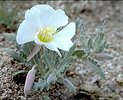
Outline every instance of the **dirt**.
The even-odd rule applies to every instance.
[[[77,92],[76,93],[69,90],[61,84],[56,83],[58,84],[53,85],[47,93],[51,98],[53,100],[77,100],[81,99],[88,100],[123,100],[123,67],[123,2],[121,1],[76,1],[63,1],[30,1],[32,2],[26,1],[27,2],[21,1],[24,7],[19,6],[20,8],[20,12],[17,12],[24,16],[24,13],[26,9],[36,4],[43,3],[50,4],[53,8],[57,9],[59,8],[65,10],[66,13],[69,17],[69,21],[75,21],[78,16],[84,21],[85,31],[86,35],[86,39],[88,39],[90,33],[94,35],[95,36],[98,32],[99,28],[105,19],[106,20],[107,20],[104,30],[105,34],[105,38],[108,42],[108,43],[112,44],[111,46],[105,49],[105,53],[108,53],[114,56],[114,59],[110,60],[99,60],[99,61],[101,65],[104,70],[106,79],[102,79],[99,75],[95,74],[92,70],[85,65],[84,64],[82,60],[78,59],[76,59],[76,66],[70,66],[69,70],[66,75],[72,82],[75,86],[77,88]],[[0,35],[0,80],[1,84],[0,89],[0,100],[41,100],[41,96],[42,91],[37,91],[33,92],[27,96],[27,98],[24,97],[23,89],[24,87],[24,81],[16,82],[12,77],[13,74],[18,71],[23,70],[29,69],[23,64],[18,62],[11,57],[9,53],[6,52],[5,48],[8,48],[15,49],[14,44],[10,41],[4,35],[4,30]],[[10,3],[8,0],[9,5],[14,4],[18,3],[13,1],[11,1]],[[79,48],[82,46],[80,41],[79,43],[78,41],[77,47]],[[16,35],[15,34],[15,33],[10,32],[10,34]],[[79,37],[79,33],[77,33],[78,38]]]

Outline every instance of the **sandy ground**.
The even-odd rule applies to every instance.
[[[99,61],[103,68],[105,73],[106,78],[105,80],[101,79],[101,77],[93,72],[93,71],[83,64],[83,61],[78,59],[76,61],[76,66],[70,66],[69,70],[67,73],[66,77],[68,77],[73,83],[76,87],[77,89],[77,93],[75,93],[67,89],[62,85],[61,84],[57,84],[51,87],[50,91],[46,93],[51,97],[52,100],[77,100],[81,99],[88,100],[123,100],[123,2],[121,1],[117,1],[113,2],[109,1],[73,1],[68,2],[62,1],[54,1],[40,2],[34,1],[36,2],[30,1],[32,2],[26,2],[24,5],[25,8],[19,12],[20,13],[24,14],[26,8],[28,8],[36,4],[42,3],[46,3],[57,9],[59,8],[65,10],[67,15],[68,15],[70,20],[68,21],[75,21],[78,15],[84,21],[86,37],[88,39],[90,32],[94,35],[98,33],[99,26],[104,22],[102,21],[107,20],[107,22],[104,29],[105,35],[105,40],[112,44],[111,46],[105,49],[105,52],[110,54],[114,56],[114,58],[115,59],[106,61],[107,60],[101,60]],[[19,82],[17,82],[12,79],[12,75],[16,72],[22,70],[27,69],[23,64],[16,61],[5,51],[5,48],[10,48],[14,49],[14,44],[5,37],[4,34],[6,32],[1,32],[3,33],[0,33],[0,82],[0,100],[25,100],[23,91],[24,83],[25,76],[23,76],[23,79],[19,79],[18,78]],[[28,100],[40,100],[41,96],[41,91],[37,91],[32,93],[28,96]],[[88,95],[83,95],[85,94],[80,93],[80,91],[84,91],[88,92]],[[81,47],[81,43],[79,41],[76,47],[80,48]],[[15,34],[11,32],[10,34],[16,35]],[[13,2],[8,3],[11,5],[12,3]],[[76,36],[79,36],[78,32]]]

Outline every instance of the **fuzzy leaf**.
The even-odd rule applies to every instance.
[[[3,34],[10,39],[8,40],[10,40],[15,43],[16,41],[15,35],[14,37],[12,34],[7,33]]]
[[[92,40],[92,35],[88,41],[88,53],[92,52],[90,51],[93,47],[92,46],[93,41]]]
[[[96,53],[100,53],[103,52],[104,48],[109,46],[111,44],[107,44],[106,40],[105,42],[102,42],[100,46],[97,50],[95,50]]]
[[[80,23],[80,18],[78,17],[75,23],[76,25],[76,34]]]
[[[50,97],[45,94],[43,96],[43,100],[51,100]]]
[[[85,21],[81,20],[81,30],[82,38],[84,38],[85,35],[84,30],[84,22]],[[83,41],[84,41],[85,40],[83,40]]]
[[[51,84],[48,84],[47,82],[46,89],[48,91],[49,91]]]
[[[49,51],[44,48],[44,52],[41,58],[42,58],[42,61],[45,65],[45,67],[50,68],[55,68],[56,60],[56,56],[54,52],[52,51],[47,52]]]
[[[62,82],[66,87],[75,92],[76,92],[76,89],[74,85],[67,79],[63,78],[62,81]]]
[[[34,42],[28,42],[30,43],[26,43],[21,45],[22,51],[24,54],[29,55],[33,49],[35,45],[34,46]]]
[[[74,44],[70,49],[66,56],[65,57],[66,59],[72,55],[73,54],[76,47],[76,44]]]
[[[85,38],[84,26],[84,22],[85,21],[81,20],[81,33],[82,37],[81,35],[83,45],[83,49],[87,48],[86,47]]]
[[[63,77],[63,73],[64,75],[68,67],[71,63],[70,61],[72,60],[72,57],[70,57],[67,59],[66,60],[62,65],[60,62],[61,65],[57,67],[59,68],[57,72],[57,74],[59,77]],[[60,66],[61,66],[61,67],[60,68]]]
[[[73,57],[71,57],[75,49],[76,45],[74,44],[70,49],[68,53],[66,55],[61,61],[57,68],[57,74],[61,74],[59,73],[65,71],[64,69],[69,66],[70,62],[72,58]]]
[[[80,20],[79,16],[76,20],[75,24],[76,26],[76,32],[74,33],[78,33],[78,29],[80,24]],[[72,41],[74,41],[76,37],[76,36],[75,34],[72,38]]]
[[[19,50],[21,50],[21,46],[16,42],[16,37],[11,34],[7,33],[3,34],[10,39],[8,40],[10,40],[15,43],[16,48]]]
[[[101,25],[100,31],[97,35],[94,41],[93,46],[94,50],[92,51],[94,52],[98,51],[96,50],[99,49],[102,44],[103,40],[102,42],[104,36],[103,29],[106,22],[107,21],[104,21],[102,27]]]
[[[38,82],[34,82],[34,84],[32,90],[37,90],[38,89],[42,90],[47,86],[47,82],[46,82],[40,78],[39,78]]]
[[[79,58],[81,58],[85,53],[85,51],[83,50],[76,50],[75,52],[74,50],[73,56],[75,56],[75,55]]]
[[[102,70],[100,65],[99,65],[97,61],[93,60],[92,58],[88,58],[88,60],[86,60],[86,63],[97,73],[104,79],[105,79],[105,76]]]
[[[99,53],[95,55],[97,56],[97,57],[101,59],[105,59],[110,60],[114,58],[114,57],[105,53]]]
[[[75,47],[75,43],[70,49],[69,51],[64,58],[63,58],[58,67],[58,69],[61,68],[62,64],[63,66],[64,64],[65,63],[68,58],[69,60],[69,58],[74,52],[76,45]]]
[[[95,52],[96,50],[96,48],[97,50],[100,46],[102,42],[104,36],[103,32],[99,32],[94,41],[93,47]]]
[[[8,48],[5,49],[10,53],[10,54],[13,58],[20,62],[24,62],[23,57],[19,56],[19,54],[13,50]]]
[[[19,52],[21,49],[21,45],[20,45],[16,42],[15,46]]]
[[[47,79],[47,83],[50,84],[52,82],[56,81],[57,79],[55,74],[53,72],[52,75],[51,73]]]
[[[13,73],[13,78],[16,77],[21,74],[27,73],[27,71],[26,70],[23,70],[19,71],[14,74]]]

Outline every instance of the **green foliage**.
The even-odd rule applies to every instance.
[[[81,37],[79,38],[82,43],[82,45],[81,49],[77,50],[76,49],[76,45],[77,41],[73,43],[75,44],[70,48],[68,52],[60,50],[59,49],[60,53],[61,51],[62,57],[58,57],[60,56],[55,52],[47,49],[43,46],[42,47],[42,52],[43,53],[39,52],[29,61],[27,61],[27,58],[32,51],[35,46],[35,42],[31,42],[20,45],[16,42],[16,38],[10,34],[6,33],[5,36],[7,36],[10,40],[14,42],[17,49],[17,51],[15,51],[11,49],[6,49],[11,55],[13,58],[20,62],[26,63],[24,64],[27,66],[34,66],[35,64],[39,66],[35,69],[37,69],[38,81],[39,82],[34,82],[34,84],[32,88],[32,90],[36,90],[38,89],[42,90],[44,89],[49,90],[51,84],[55,84],[57,82],[64,84],[66,87],[74,91],[76,91],[76,90],[73,84],[66,78],[64,78],[64,76],[70,65],[70,64],[74,63],[72,61],[75,55],[78,59],[81,59],[90,67],[104,79],[105,79],[105,74],[104,76],[103,70],[96,59],[92,57],[95,56],[102,59],[111,59],[114,57],[107,55],[109,54],[102,53],[105,47],[109,46],[106,41],[103,40],[104,36],[103,28],[105,24],[105,21],[103,24],[100,29],[100,30],[96,36],[97,37],[93,37],[91,34],[86,44],[84,29],[84,26],[83,21],[78,18],[76,21],[76,31],[77,33],[79,28],[81,29],[80,34],[81,32]],[[62,29],[63,27],[59,27],[57,31],[63,30]],[[50,98],[47,96],[43,97],[46,98]],[[77,37],[75,37],[71,39],[73,40]],[[16,74],[15,75],[16,77]],[[42,75],[39,75],[40,74]]]
[[[48,84],[53,83],[55,83],[57,79],[56,75],[57,74],[53,73],[52,74],[51,73],[47,79],[47,82]]]
[[[92,47],[93,43],[92,37],[91,35],[90,40],[89,38],[87,45],[88,43],[88,53],[90,54],[91,53],[91,49],[93,49],[93,45]]]
[[[93,52],[97,52],[96,51],[100,46],[102,42],[104,35],[104,33],[103,32],[99,32],[94,41],[93,48],[94,48]]]
[[[95,56],[101,59],[104,59],[109,60],[114,58],[114,57],[105,53],[97,53],[99,54],[95,54]]]
[[[108,47],[109,46],[111,45],[109,43],[108,45],[106,41],[102,41],[102,42],[99,47],[99,49],[98,47],[95,51],[95,53],[99,53],[103,52],[104,48]]]
[[[55,84],[57,80],[58,79],[60,78],[61,80],[64,76],[62,75],[64,75],[67,69],[67,68],[71,62],[69,61],[73,58],[71,57],[73,52],[74,52],[76,46],[75,45],[75,44],[70,48],[69,52],[66,53],[64,58],[61,60],[57,60],[57,57],[59,56],[55,56],[56,54],[51,51],[49,51],[45,49],[44,48],[44,53],[41,58],[43,59],[42,61],[45,66],[45,68],[50,69],[44,73],[46,73],[42,79],[41,78],[37,81],[39,82],[35,82],[33,88],[33,90],[39,89],[43,90],[41,89],[47,88],[45,89],[49,90],[51,84]],[[60,64],[56,67],[57,66],[55,66],[56,62]],[[74,85],[71,85],[73,91],[73,87],[72,86]],[[70,85],[70,82],[67,83]],[[63,84],[65,83],[64,81]]]
[[[8,1],[1,1],[1,5],[0,14],[0,26],[3,25],[4,25],[8,28],[6,29],[14,30],[14,32],[17,28],[18,19],[20,19],[20,15],[19,17],[18,12],[17,8],[19,4],[19,2],[17,3],[15,7],[11,9],[11,11],[7,9],[10,9],[8,5],[9,4]]]
[[[78,17],[75,23],[76,23],[76,32],[77,34],[78,30],[80,22],[80,18]]]
[[[14,74],[13,73],[13,78],[18,76],[19,75],[26,73],[28,72],[26,70],[22,70],[20,71],[19,71]]]
[[[38,89],[42,90],[46,87],[48,83],[42,79],[40,78],[39,77],[38,82],[34,82],[34,84],[32,90],[37,90]]]
[[[85,37],[84,26],[84,22],[85,21],[81,20],[81,37],[80,37],[83,44],[82,48],[85,48],[83,49],[87,48],[85,41]]]
[[[45,94],[44,93],[42,99],[45,100],[51,100],[50,97]]]
[[[105,76],[100,65],[99,65],[97,61],[91,58],[89,58],[86,60],[86,64],[89,66],[97,73],[104,79],[105,79]]]
[[[85,55],[85,51],[83,50],[75,50],[73,54],[74,57],[75,55],[79,58],[82,58],[83,55]]]
[[[93,57],[93,55],[94,55],[99,58],[106,59],[111,59],[114,57],[107,55],[109,54],[100,54],[103,52],[104,48],[109,46],[106,41],[103,41],[104,35],[103,29],[106,22],[105,20],[104,22],[100,28],[100,30],[96,36],[95,38],[91,35],[86,44],[85,40],[85,36],[84,27],[83,21],[82,21],[79,19],[76,20],[79,22],[76,22],[77,26],[80,26],[77,24],[81,22],[81,27],[80,25],[81,29],[81,34],[82,36],[80,38],[83,44],[82,47],[83,48],[79,50],[75,50],[73,54],[73,56],[77,55],[76,56],[84,61],[85,61],[85,63],[89,66],[97,73],[99,73],[100,76],[104,79],[105,79],[105,76],[100,65],[98,63]]]
[[[20,54],[21,52],[23,56],[24,56],[26,60],[26,64],[32,66],[36,64],[39,64],[39,58],[38,53],[35,57],[34,55],[34,59],[33,57],[30,61],[27,61],[27,58],[29,54],[30,54],[33,49],[35,45],[35,43],[34,42],[31,42],[27,43],[21,45],[21,49],[20,52],[21,50]]]
[[[3,34],[10,39],[9,40],[13,41],[15,44],[16,49],[17,47],[17,51],[11,50],[13,49],[7,49],[9,48],[6,49],[10,54],[12,57],[18,61],[26,64],[26,66],[32,66],[36,64],[39,64],[40,59],[39,61],[39,55],[38,53],[35,57],[34,55],[34,58],[29,61],[27,61],[27,58],[28,56],[31,52],[35,45],[35,43],[34,42],[30,42],[25,44],[19,45],[16,41],[15,35],[14,37],[12,34],[7,33]]]
[[[47,50],[44,48],[43,47],[44,52],[41,58],[42,58],[42,62],[44,63],[46,68],[49,68],[53,70],[54,69],[57,62],[57,56],[54,55],[57,55],[53,53],[55,52],[51,51],[47,52],[49,51]]]
[[[68,79],[64,78],[60,78],[58,81],[59,83],[63,83],[66,87],[75,92],[76,92],[76,88],[75,87]]]
[[[10,54],[13,58],[20,62],[24,62],[24,60],[22,56],[18,53],[11,49],[7,48],[6,49]]]
[[[93,51],[91,52],[96,53],[98,53],[103,52],[104,48],[110,45],[106,43],[108,42],[104,41],[106,42],[103,42],[104,34],[103,29],[106,22],[105,20],[103,24],[100,28],[100,30],[95,39],[93,45]]]
[[[63,75],[64,75],[66,71],[68,66],[69,66],[71,62],[70,62],[72,59],[72,55],[76,47],[76,44],[74,44],[70,49],[69,51],[61,61],[57,67],[57,74],[59,77],[63,77]]]
[[[16,39],[15,36],[12,35],[8,33],[3,34],[10,40],[15,43],[16,43]]]

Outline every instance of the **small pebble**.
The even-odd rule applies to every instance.
[[[86,70],[79,70],[78,73],[81,74],[86,74]]]

